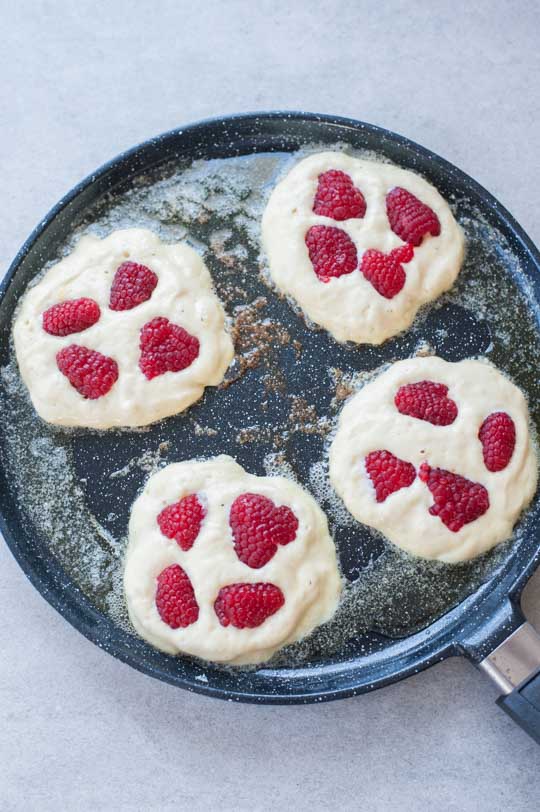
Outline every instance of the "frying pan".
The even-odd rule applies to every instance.
[[[56,205],[25,242],[2,283],[0,308],[1,424],[0,431],[0,526],[11,551],[34,586],[73,626],[102,648],[141,671],[186,689],[230,700],[267,703],[303,703],[347,697],[387,685],[455,654],[465,655],[498,682],[501,706],[538,741],[540,736],[540,639],[525,621],[519,606],[520,594],[539,559],[539,503],[536,499],[510,541],[479,561],[457,566],[418,561],[396,550],[377,534],[348,521],[326,483],[324,464],[329,430],[340,408],[339,383],[373,371],[393,360],[427,349],[453,361],[480,354],[490,358],[528,393],[535,429],[540,423],[540,384],[536,371],[540,345],[540,254],[508,212],[481,186],[448,162],[401,136],[355,120],[313,114],[272,112],[208,120],[161,135],[119,156],[82,182]],[[261,474],[272,464],[284,467],[315,493],[329,516],[348,588],[336,621],[266,665],[249,669],[230,669],[156,651],[133,634],[118,608],[118,575],[131,502],[148,475],[148,459],[158,465],[179,459],[230,452],[250,471]],[[226,386],[210,391],[189,411],[139,432],[65,431],[46,426],[35,416],[15,376],[10,331],[16,304],[31,279],[72,245],[75,234],[101,228],[148,224],[170,239],[186,236],[205,254],[219,293],[236,322],[240,348],[247,329],[268,355],[248,370],[240,352]],[[295,152],[325,148],[372,154],[423,174],[450,202],[468,237],[468,256],[455,290],[424,310],[409,331],[376,348],[341,345],[309,324],[266,283],[258,250],[257,221],[266,195]]]

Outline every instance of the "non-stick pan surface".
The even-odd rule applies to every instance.
[[[325,462],[329,439],[344,398],[384,364],[410,355],[434,352],[450,361],[484,354],[527,392],[536,429],[540,420],[540,382],[537,371],[540,354],[540,256],[519,226],[489,193],[449,163],[400,136],[360,122],[299,112],[246,115],[203,122],[156,138],[115,159],[78,186],[43,220],[17,256],[4,282],[0,313],[0,525],[10,548],[32,583],[69,622],[107,651],[144,672],[188,689],[240,701],[305,702],[349,696],[392,682],[460,650],[479,660],[522,621],[515,603],[539,556],[537,500],[510,541],[473,563],[455,566],[420,561],[400,552],[376,534],[353,523],[328,484]],[[133,634],[127,621],[121,595],[121,564],[131,503],[151,470],[172,461],[229,452],[252,473],[286,473],[311,490],[328,514],[348,585],[335,621],[258,669],[229,669],[157,652]],[[188,239],[205,257],[232,321],[237,354],[223,387],[208,390],[202,400],[185,413],[139,431],[66,431],[49,427],[35,416],[17,374],[10,338],[14,310],[29,281],[70,248],[81,234],[131,226],[153,227],[165,240]],[[266,197],[276,180],[301,153],[323,148],[340,149],[392,161],[423,174],[450,202],[467,235],[468,253],[455,290],[424,310],[410,330],[377,348],[340,345],[310,324],[269,286],[259,245],[259,221]]]

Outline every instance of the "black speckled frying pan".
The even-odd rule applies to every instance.
[[[205,121],[155,138],[118,157],[78,185],[42,221],[20,251],[3,282],[0,309],[0,527],[16,559],[37,589],[77,629],[116,657],[153,676],[188,689],[231,700],[276,703],[321,701],[354,695],[391,683],[449,656],[463,653],[493,676],[501,687],[501,703],[537,740],[540,734],[540,641],[519,610],[519,595],[539,559],[539,503],[536,499],[512,540],[475,562],[456,566],[420,561],[398,551],[379,536],[351,521],[328,485],[325,464],[328,437],[344,397],[360,376],[396,359],[431,350],[450,361],[485,354],[527,392],[536,429],[540,421],[540,380],[536,369],[540,352],[540,254],[508,212],[477,183],[441,158],[400,136],[361,122],[312,114],[279,112]],[[121,563],[130,505],[151,470],[171,461],[228,452],[253,473],[285,471],[313,491],[328,514],[348,587],[335,620],[259,669],[231,669],[160,653],[132,634],[121,600]],[[186,238],[204,254],[234,325],[238,353],[225,386],[211,390],[187,412],[140,431],[108,432],[52,429],[36,418],[18,378],[9,336],[14,310],[29,281],[87,230],[102,232],[135,224],[156,229],[164,239]],[[277,296],[265,279],[258,244],[258,222],[268,190],[291,162],[291,153],[325,148],[372,154],[423,174],[450,202],[467,235],[468,254],[456,288],[421,313],[410,330],[378,347],[339,346],[325,332],[308,326],[287,301]]]

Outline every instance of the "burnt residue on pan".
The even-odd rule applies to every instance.
[[[421,629],[469,595],[498,571],[525,530],[526,520],[517,529],[515,538],[475,561],[455,566],[412,558],[352,519],[328,483],[327,448],[343,401],[388,363],[404,357],[434,352],[451,361],[484,354],[521,386],[529,397],[535,429],[540,418],[539,337],[530,293],[519,273],[518,261],[510,246],[465,199],[450,201],[467,235],[467,257],[455,289],[421,312],[410,330],[379,347],[339,345],[326,333],[305,322],[297,308],[273,291],[260,248],[259,223],[267,195],[275,180],[299,157],[286,153],[264,153],[250,156],[197,162],[187,168],[172,162],[107,194],[90,210],[58,253],[63,256],[84,233],[108,234],[113,229],[136,226],[149,227],[167,241],[186,239],[205,257],[230,318],[237,354],[221,387],[207,389],[204,398],[185,413],[140,430],[102,432],[51,428],[35,416],[13,358],[0,371],[0,411],[11,418],[4,424],[1,454],[30,525],[35,529],[35,547],[44,558],[52,553],[92,603],[125,629],[131,630],[124,608],[121,571],[130,506],[149,474],[172,461],[229,453],[251,472],[286,475],[295,479],[312,492],[328,515],[347,585],[336,617],[301,643],[287,648],[275,658],[276,665],[292,665],[363,653]]]

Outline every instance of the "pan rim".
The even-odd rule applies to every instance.
[[[104,616],[93,625],[85,617],[96,612],[88,601],[70,580],[71,589],[79,593],[79,607],[75,599],[71,605],[58,591],[54,592],[21,549],[5,518],[0,511],[0,529],[16,561],[35,588],[66,620],[92,642],[106,649],[117,658],[142,672],[195,692],[237,701],[277,704],[307,703],[348,697],[390,684],[428,667],[435,662],[457,653],[472,637],[493,638],[494,629],[481,633],[486,621],[485,612],[470,612],[471,607],[486,606],[495,591],[501,591],[498,577],[490,581],[428,627],[433,633],[426,637],[426,642],[417,646],[410,664],[388,674],[375,677],[370,684],[293,694],[287,692],[251,693],[216,687],[181,676],[174,677],[159,672],[148,663],[139,659],[122,645],[108,647],[97,632],[113,623]],[[163,133],[122,152],[85,177],[59,200],[33,230],[19,250],[0,284],[0,300],[4,298],[22,262],[40,238],[63,211],[87,189],[135,157],[150,152],[156,144],[171,142],[183,135],[231,125],[294,121],[316,122],[356,130],[362,129],[434,161],[447,173],[455,174],[495,212],[499,221],[503,222],[540,269],[540,253],[515,219],[488,191],[468,175],[443,158],[413,141],[386,129],[350,118],[298,111],[277,111],[253,112],[208,118]],[[496,604],[500,606],[509,596],[515,601],[539,560],[540,547],[532,552]],[[469,612],[462,635],[455,633],[457,622],[464,612]]]

